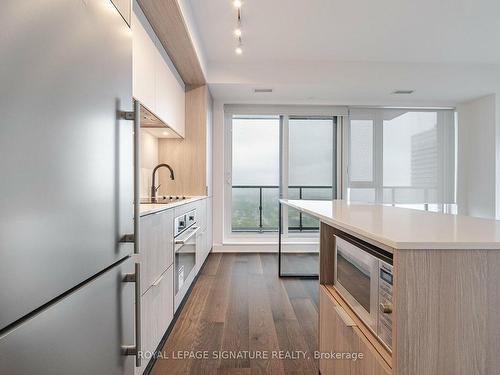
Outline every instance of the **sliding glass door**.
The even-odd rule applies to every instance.
[[[337,197],[337,118],[333,116],[294,116],[290,114],[262,115],[255,114],[247,115],[232,113],[225,118],[228,125],[226,134],[230,147],[226,152],[225,228],[226,238],[236,244],[262,245],[262,249],[275,249],[278,242],[279,272],[281,276],[317,277],[319,272],[319,221],[305,214],[278,204],[280,197],[286,199],[330,200]]]

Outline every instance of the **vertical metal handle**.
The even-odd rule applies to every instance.
[[[140,168],[140,101],[134,100],[134,124],[133,128],[134,136],[134,196],[134,254],[138,255],[140,251]],[[141,287],[140,266],[139,259],[136,258],[135,271],[136,275],[135,290],[135,325],[136,367],[141,367],[141,356],[142,352],[141,337]]]
[[[135,301],[136,299],[135,308],[135,345],[131,346],[122,346],[122,350],[123,354],[129,356],[133,355],[136,359],[136,367],[141,367],[141,306],[140,299],[141,295],[140,290],[140,263],[136,261],[134,273],[130,274],[126,274],[123,279],[123,282],[135,282]]]
[[[120,112],[121,119],[129,120],[133,120],[133,175],[133,207],[134,233],[123,236],[121,242],[134,242],[134,254],[138,255],[140,251],[140,158],[140,101],[134,100],[133,104],[134,108],[133,112]],[[124,355],[135,355],[136,367],[141,367],[141,361],[142,349],[141,340],[141,288],[140,261],[136,256],[135,261],[135,273],[131,274],[125,275],[124,282],[135,282],[135,345],[122,347]]]

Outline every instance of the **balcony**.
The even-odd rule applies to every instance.
[[[278,231],[279,186],[235,185],[232,188],[232,232],[256,232],[261,233]],[[288,199],[307,199],[328,200],[332,199],[332,186],[288,186]],[[289,232],[315,232],[319,231],[319,223],[317,220],[305,215],[298,211],[289,208],[287,219]]]

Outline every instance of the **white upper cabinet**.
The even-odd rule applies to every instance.
[[[157,52],[156,63],[156,113],[158,117],[170,127],[174,129],[178,134],[184,137],[185,129],[185,93],[183,88],[159,52]]]
[[[133,54],[133,94],[134,98],[140,101],[147,108],[155,114],[156,108],[155,104],[156,100],[156,83],[155,69],[158,53],[154,44],[145,30],[134,12],[132,16]]]
[[[185,137],[185,94],[184,85],[173,71],[165,59],[166,53],[158,40],[152,40],[153,31],[148,24],[144,25],[147,21],[142,13],[134,7],[134,11],[132,15],[133,53],[133,96],[145,107],[180,136]]]

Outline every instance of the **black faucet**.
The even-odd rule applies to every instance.
[[[157,185],[159,186],[155,187],[155,176],[156,172],[159,168],[164,167],[168,168],[170,171],[170,176],[171,180],[174,180],[174,172],[172,168],[167,164],[162,163],[158,165],[153,169],[152,176],[151,198],[152,203],[156,203],[156,193],[159,188],[162,185]]]

